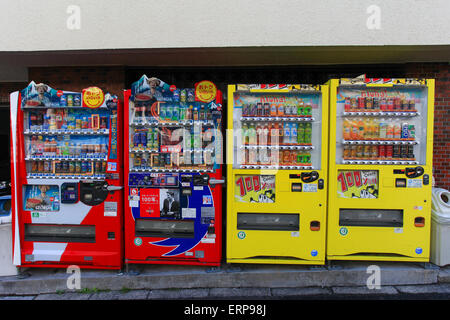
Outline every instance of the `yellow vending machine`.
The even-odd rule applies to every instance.
[[[328,82],[330,89],[330,141],[327,255],[327,260],[351,260],[406,261],[429,262],[431,211],[434,84],[433,79],[370,79],[363,76],[355,79],[333,79]]]
[[[326,228],[328,124],[328,85],[266,85],[262,84],[242,85],[228,85],[227,180],[227,238],[226,255],[228,263],[310,264],[324,264],[325,258]]]

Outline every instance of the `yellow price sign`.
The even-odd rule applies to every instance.
[[[90,88],[83,89],[82,102],[83,100],[83,106],[90,108],[97,108],[101,106],[103,104],[105,97],[103,92],[100,88],[96,87],[88,87]]]
[[[205,80],[198,82],[195,86],[195,94],[196,100],[203,102],[208,103],[212,101],[216,98],[217,92],[217,88],[215,84],[210,81]]]

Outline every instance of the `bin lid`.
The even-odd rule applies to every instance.
[[[441,188],[433,188],[432,191],[432,209],[434,209],[435,210],[437,214],[442,215],[450,216],[450,193],[448,190]]]

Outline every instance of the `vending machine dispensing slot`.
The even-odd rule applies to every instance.
[[[136,219],[135,226],[135,237],[159,237],[182,238],[194,238],[195,233],[194,224],[194,220],[162,220]]]
[[[299,231],[299,214],[289,214],[267,213],[238,213],[237,218],[237,230],[267,230],[290,231]]]
[[[341,226],[359,226],[382,227],[403,227],[403,210],[379,209],[340,209],[339,224]]]
[[[60,225],[38,224],[25,224],[25,241],[55,242],[84,243],[95,243],[95,226],[89,225]]]

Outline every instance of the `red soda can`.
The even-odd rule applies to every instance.
[[[385,158],[386,156],[386,146],[384,145],[379,145],[378,156],[381,158]]]
[[[350,97],[346,97],[345,100],[344,110],[345,112],[349,112],[351,108],[351,101]]]
[[[361,109],[365,109],[365,98],[363,97],[358,97],[358,108]]]
[[[387,145],[386,148],[386,158],[390,158],[390,160],[393,156],[393,145]]]
[[[388,98],[388,101],[387,110],[392,111],[394,110],[394,99],[392,98]]]
[[[387,109],[387,103],[385,98],[382,98],[380,102],[380,107],[381,111],[386,111]]]
[[[394,100],[394,110],[401,110],[401,99],[399,97],[395,97]]]

